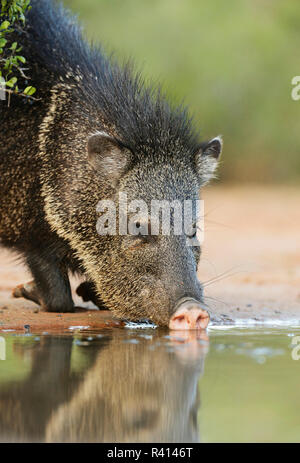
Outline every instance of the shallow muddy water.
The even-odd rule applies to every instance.
[[[300,441],[300,360],[300,347],[300,328],[291,326],[245,326],[210,327],[207,333],[169,332],[157,329],[108,329],[97,332],[75,332],[59,335],[0,332],[0,441],[95,442],[165,442]]]

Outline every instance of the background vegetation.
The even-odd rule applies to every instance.
[[[12,33],[20,27],[24,27],[26,14],[30,9],[30,0],[1,0],[0,5],[0,80],[1,78],[0,86],[1,90],[6,91],[10,97],[10,93],[17,93],[23,96],[30,96],[34,94],[36,90],[33,86],[27,86],[23,89],[20,89],[18,83],[18,77],[21,76],[27,81],[26,70],[26,59],[22,53],[22,47],[18,45],[18,42],[13,39],[10,40]]]
[[[300,75],[299,46],[300,4],[294,0],[232,0],[228,3],[221,0],[206,1],[202,0],[64,0],[65,4],[78,13],[84,24],[89,37],[101,42],[108,52],[115,51],[120,58],[131,56],[148,76],[163,82],[171,98],[178,100],[184,98],[194,114],[203,138],[223,133],[225,144],[221,178],[228,181],[281,182],[298,182],[300,177],[300,138],[299,134],[300,102],[291,98],[293,76]]]

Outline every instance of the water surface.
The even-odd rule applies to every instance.
[[[300,337],[300,327],[245,327],[213,327],[201,334],[178,332],[171,333],[158,329],[107,329],[100,332],[59,334],[18,334],[11,332],[0,333],[0,441],[85,442],[192,442],[300,441],[300,364],[295,335]]]

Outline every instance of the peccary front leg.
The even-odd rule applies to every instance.
[[[93,283],[88,281],[85,281],[78,286],[76,290],[76,293],[82,298],[84,302],[90,301],[94,303],[100,310],[105,310],[107,309],[99,297],[96,291],[95,287]]]
[[[74,312],[74,304],[72,298],[70,285],[66,267],[54,256],[44,256],[41,254],[32,253],[27,256],[27,263],[34,278],[34,281],[18,286],[13,292],[14,297],[23,297],[39,304],[43,310],[51,312]]]

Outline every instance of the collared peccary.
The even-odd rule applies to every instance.
[[[217,137],[208,142],[200,142],[185,108],[170,105],[160,91],[146,84],[131,64],[119,65],[99,48],[92,47],[83,40],[80,29],[72,16],[50,0],[31,0],[32,8],[28,15],[25,29],[12,34],[11,39],[22,45],[27,59],[27,66],[33,85],[37,87],[37,102],[12,95],[9,107],[5,101],[1,101],[0,188],[1,193],[0,214],[0,236],[2,244],[18,252],[23,256],[33,276],[33,281],[17,288],[14,294],[33,300],[49,311],[65,312],[74,310],[68,275],[72,271],[85,276],[87,281],[77,289],[85,300],[93,300],[98,306],[111,309],[115,315],[129,320],[149,319],[158,324],[178,328],[206,327],[209,313],[201,309],[202,291],[196,272],[200,254],[199,246],[189,246],[185,235],[168,234],[98,235],[96,227],[98,216],[96,210],[99,200],[108,199],[116,201],[120,192],[127,195],[128,201],[142,198],[149,207],[152,199],[174,201],[197,200],[199,189],[213,176],[221,150],[221,139]]]

